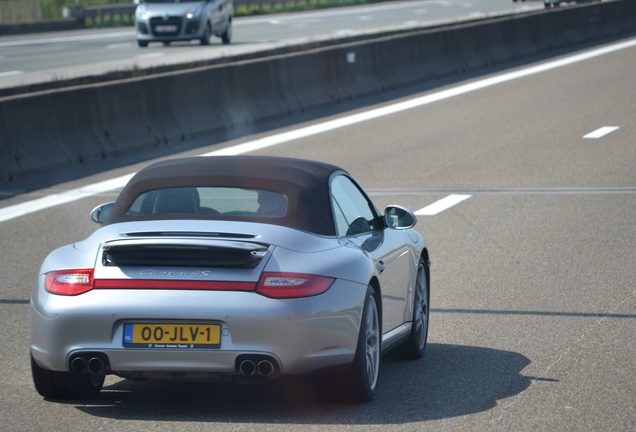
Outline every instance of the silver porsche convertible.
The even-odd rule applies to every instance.
[[[42,263],[30,304],[30,343],[32,374],[36,390],[46,398],[86,398],[98,395],[108,374],[130,379],[236,380],[250,384],[288,375],[312,375],[320,397],[363,402],[374,398],[382,354],[391,349],[408,358],[421,358],[426,348],[429,316],[429,257],[423,238],[413,228],[417,219],[411,211],[391,204],[381,213],[357,182],[343,169],[324,163],[296,159],[253,156],[225,156],[175,159],[156,163],[136,173],[114,203],[99,205],[90,215],[101,227],[85,240],[52,251]]]

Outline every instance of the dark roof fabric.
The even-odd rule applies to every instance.
[[[267,220],[268,222],[291,227],[318,234],[330,236],[335,235],[329,190],[329,177],[336,172],[344,172],[341,168],[325,163],[300,159],[256,156],[215,156],[172,159],[156,163],[141,170],[133,177],[121,192],[106,223],[162,218],[155,216],[130,216],[126,214],[131,205],[138,196],[144,192],[163,188],[186,187],[235,187],[248,189],[267,190],[284,194],[288,200],[288,214],[283,218]],[[261,219],[252,219],[245,217],[202,214],[193,216],[198,219],[237,220],[265,222]]]

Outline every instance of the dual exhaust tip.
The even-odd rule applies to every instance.
[[[108,359],[98,355],[87,354],[89,355],[78,355],[71,359],[70,364],[70,371],[77,373],[88,373],[96,375],[101,375],[105,374],[108,368]]]
[[[253,377],[257,376],[264,377],[270,377],[274,375],[276,371],[276,367],[273,361],[268,359],[244,359],[239,362],[239,371],[243,376],[248,377]]]

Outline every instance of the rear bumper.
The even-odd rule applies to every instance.
[[[142,376],[165,373],[238,375],[241,356],[264,356],[277,362],[277,372],[284,375],[307,374],[351,363],[355,354],[366,286],[338,279],[327,292],[315,297],[287,300],[274,300],[249,292],[144,291],[140,290],[97,290],[75,297],[56,296],[36,289],[30,309],[30,338],[32,355],[40,366],[49,370],[68,371],[73,358],[80,353],[97,353],[105,355],[108,363],[105,372],[128,376]],[[190,348],[125,348],[123,344],[123,324],[136,322],[175,323],[213,323],[221,325],[221,343],[219,348],[202,349]]]

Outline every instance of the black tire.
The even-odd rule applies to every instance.
[[[56,399],[79,399],[92,398],[98,395],[102,388],[105,379],[105,375],[80,374],[69,372],[61,372],[48,370],[39,366],[31,355],[31,363],[32,375],[35,387],[38,393],[45,398]]]
[[[377,295],[373,287],[369,286],[366,295],[355,357],[347,373],[343,374],[318,376],[315,382],[318,392],[322,399],[330,401],[334,400],[352,402],[369,402],[373,400],[377,386],[381,356],[381,326],[376,299]]]
[[[412,359],[419,359],[424,355],[427,343],[429,322],[430,304],[430,295],[428,279],[428,270],[426,262],[422,259],[420,259],[417,272],[414,296],[413,315],[411,334],[402,347],[404,357]]]
[[[357,350],[350,372],[350,395],[352,400],[358,402],[370,402],[374,397],[378,379],[381,356],[381,339],[382,337],[375,290],[369,285],[367,292],[364,308]]]
[[[230,19],[224,32],[220,35],[223,44],[227,45],[231,43],[232,35],[232,20]]]
[[[142,48],[144,48],[148,46],[149,42],[147,41],[138,40],[138,46]]]
[[[209,22],[206,23],[206,24],[204,33],[201,39],[201,45],[210,45],[210,40],[212,32],[211,26]]]

